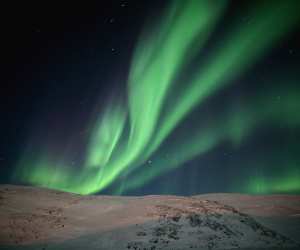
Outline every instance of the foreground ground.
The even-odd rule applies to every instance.
[[[254,196],[235,194],[212,194],[189,197],[167,196],[122,197],[112,196],[83,196],[39,188],[5,185],[1,185],[0,190],[0,249],[41,249],[45,250],[78,249],[96,250],[105,249],[130,249],[134,250],[181,249],[299,249],[300,221],[300,196],[286,195]]]

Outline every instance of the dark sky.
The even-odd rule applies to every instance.
[[[2,30],[2,59],[4,67],[1,79],[1,148],[0,153],[1,181],[6,183],[17,158],[22,151],[31,131],[39,121],[41,117],[48,122],[59,122],[59,129],[62,134],[68,133],[63,121],[76,120],[80,117],[84,119],[86,112],[90,112],[94,102],[107,95],[117,82],[124,82],[129,66],[129,60],[140,29],[141,30],[145,15],[160,9],[154,1],[90,1],[82,6],[82,3],[62,4],[51,1],[12,4],[2,6],[5,15]]]
[[[153,21],[160,16],[166,6],[164,1],[143,0],[115,1],[92,1],[66,4],[42,1],[31,4],[27,2],[10,4],[2,6],[3,17],[1,33],[1,57],[3,64],[1,77],[0,106],[1,121],[0,126],[0,151],[1,183],[17,183],[11,177],[19,160],[28,148],[33,148],[35,154],[42,154],[44,142],[53,154],[65,154],[79,163],[86,146],[85,135],[94,113],[104,108],[111,95],[124,96],[132,56],[140,34],[146,23]],[[131,190],[128,194],[169,193],[176,194],[190,194],[210,192],[276,192],[284,184],[291,184],[292,188],[286,188],[281,192],[296,193],[300,192],[300,185],[292,185],[290,178],[295,171],[299,174],[300,162],[298,148],[300,133],[298,122],[295,126],[292,119],[299,120],[300,110],[298,114],[294,112],[292,118],[282,115],[284,120],[292,120],[286,125],[276,120],[272,125],[264,124],[249,136],[239,147],[235,148],[227,141],[218,144],[215,148],[200,156],[186,162],[180,167],[161,175],[137,189]],[[299,26],[278,44],[274,49],[259,61],[249,70],[236,79],[234,84],[219,92],[202,106],[196,109],[179,125],[162,146],[162,150],[151,158],[149,165],[165,153],[164,149],[175,143],[179,145],[186,132],[196,127],[204,113],[207,120],[223,113],[224,104],[239,105],[252,108],[252,96],[263,96],[265,89],[299,89],[300,37]],[[230,3],[212,37],[203,49],[203,55],[208,57],[215,46],[221,44],[223,36],[234,22],[246,23],[248,16],[240,15],[240,10],[245,10],[256,2],[236,1]],[[253,175],[253,183],[269,182],[269,188],[260,187],[256,189],[245,184]],[[117,179],[105,192],[110,193],[121,181]],[[73,141],[73,145],[66,149],[65,141]],[[186,72],[194,71],[192,65]],[[285,179],[280,179],[282,172]],[[130,176],[125,177],[130,181]]]

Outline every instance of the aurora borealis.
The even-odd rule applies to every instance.
[[[69,162],[68,150],[60,154],[51,151],[51,147],[42,141],[35,144],[36,154],[28,154],[28,150],[24,149],[14,170],[13,179],[19,182],[83,194],[98,193],[107,190],[114,194],[125,194],[151,184],[156,186],[155,181],[178,171],[189,171],[186,165],[195,160],[193,171],[197,173],[194,180],[191,173],[179,189],[184,189],[184,183],[192,183],[195,188],[190,193],[201,192],[201,176],[205,177],[209,170],[209,164],[216,164],[221,176],[223,171],[232,173],[224,191],[252,193],[272,193],[281,192],[294,193],[300,191],[300,158],[297,152],[300,122],[300,101],[299,74],[296,67],[283,67],[279,70],[265,70],[263,77],[252,77],[258,74],[255,68],[299,28],[299,3],[295,1],[264,1],[249,5],[240,12],[236,12],[229,24],[222,29],[223,22],[231,2],[221,1],[191,1],[171,1],[155,19],[148,21],[134,46],[133,55],[128,59],[129,71],[124,90],[121,95],[111,90],[110,98],[101,103],[101,111],[94,111],[91,119],[77,121],[89,131],[82,145],[80,166],[73,167]],[[226,164],[235,166],[232,172],[224,168],[222,161],[213,163],[218,151],[222,146],[240,156],[235,159],[229,160]],[[274,139],[284,131],[286,141],[274,143],[270,141],[259,149],[257,141],[264,136]],[[162,192],[177,192],[172,189],[173,181]],[[242,84],[247,91],[236,94]],[[237,21],[246,16],[249,21]],[[216,174],[212,174],[212,184]],[[249,146],[247,152],[242,151]]]

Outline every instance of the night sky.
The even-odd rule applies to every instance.
[[[2,6],[5,15],[1,25],[3,72],[1,76],[1,105],[0,182],[5,183],[40,186],[83,194],[93,193],[127,195],[166,194],[189,195],[213,192],[235,192],[260,194],[279,193],[300,193],[300,69],[300,1],[173,1],[98,1],[81,4],[62,5],[47,1],[32,4],[26,3]]]

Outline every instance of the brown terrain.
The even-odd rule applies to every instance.
[[[135,197],[113,196],[83,196],[40,188],[8,185],[0,185],[0,249],[25,249],[56,250],[69,249],[76,250],[112,249],[147,250],[170,249],[178,250],[189,249],[207,249],[211,250],[230,249],[266,249],[299,249],[300,223],[300,196],[294,195],[268,195],[264,196],[235,194],[210,194],[186,197],[176,196],[149,196]]]

